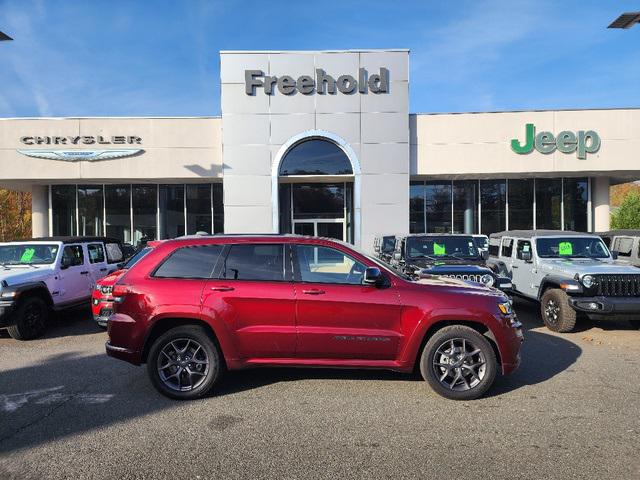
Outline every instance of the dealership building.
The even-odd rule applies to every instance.
[[[539,228],[597,231],[609,229],[609,185],[640,179],[640,109],[531,111],[441,114],[409,113],[409,54],[408,50],[303,51],[225,51],[220,54],[221,116],[192,118],[0,118],[0,186],[32,192],[33,235],[110,235],[135,244],[142,239],[170,238],[199,231],[219,233],[296,233],[341,238],[371,251],[375,235],[427,232],[488,233],[502,230]]]

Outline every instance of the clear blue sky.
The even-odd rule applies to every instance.
[[[549,1],[508,0],[486,1],[395,1],[236,1],[0,0],[0,29],[16,39],[12,42],[0,42],[0,116],[203,116],[220,114],[218,50],[410,48],[410,111],[415,112],[441,112],[573,108],[640,107],[640,24],[628,30],[609,30],[605,28],[620,12],[640,10],[640,2],[603,0]]]

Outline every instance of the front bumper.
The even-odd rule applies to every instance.
[[[640,317],[640,297],[612,297],[597,296],[593,297],[570,297],[569,301],[573,309],[577,311],[600,317],[635,316]]]
[[[12,313],[14,308],[14,301],[12,300],[10,301],[0,301],[0,328],[3,328],[11,326],[14,324]]]

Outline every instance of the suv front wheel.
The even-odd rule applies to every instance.
[[[15,324],[8,328],[8,332],[11,337],[17,340],[30,340],[41,336],[45,333],[49,310],[45,301],[38,296],[31,296],[19,300],[19,302],[14,313]]]
[[[220,353],[216,345],[202,327],[190,325],[173,328],[160,336],[153,344],[149,352],[147,363],[148,374],[155,388],[161,393],[171,398],[184,400],[202,397],[208,393],[220,377],[221,369]]]
[[[562,289],[547,289],[543,295],[541,301],[541,315],[546,327],[555,332],[564,333],[572,331],[575,327],[577,315],[575,310],[570,306],[568,296]]]
[[[469,327],[460,325],[446,327],[440,330],[429,339],[423,350],[420,363],[420,369],[423,377],[433,389],[437,393],[446,398],[457,400],[468,400],[475,399],[483,395],[491,386],[495,378],[497,370],[497,362],[495,352],[487,339],[477,331]]]

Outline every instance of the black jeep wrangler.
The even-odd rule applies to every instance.
[[[489,251],[479,252],[473,237],[465,234],[412,234],[407,236],[396,238],[395,248],[390,265],[403,273],[417,279],[430,275],[437,275],[451,277],[483,284],[490,287],[494,287],[509,293],[512,286],[510,278],[499,275],[485,263],[489,257]]]

